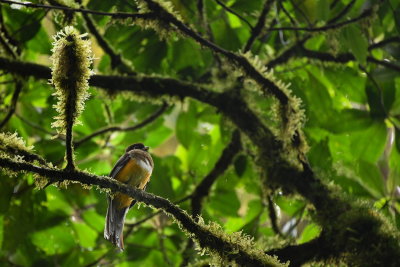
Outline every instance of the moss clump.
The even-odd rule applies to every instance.
[[[181,16],[174,9],[173,4],[169,1],[160,0],[148,1],[140,0],[136,0],[139,9],[142,13],[146,13],[153,12],[159,14],[153,19],[140,19],[142,18],[135,19],[134,23],[139,25],[143,28],[146,29],[150,28],[156,31],[161,39],[165,39],[170,36],[173,31],[170,23],[162,19],[164,16],[169,15],[179,21],[183,21]]]
[[[332,240],[332,251],[331,255],[338,255],[339,260],[353,266],[396,266],[396,260],[398,263],[398,255],[400,255],[400,233],[377,211],[363,203],[357,203],[330,222],[324,221],[324,233],[328,240]]]
[[[270,256],[266,254],[263,249],[257,247],[257,245],[254,241],[253,237],[248,236],[241,232],[226,233],[218,223],[212,222],[206,225],[200,217],[199,223],[205,230],[209,231],[214,235],[226,242],[232,245],[235,249],[235,251],[226,251],[226,255],[221,254],[222,248],[217,251],[213,251],[212,249],[208,248],[201,248],[197,241],[198,249],[201,254],[208,253],[211,257],[210,265],[215,266],[242,266],[232,259],[234,257],[228,257],[237,252],[242,251],[248,254],[253,258],[259,260],[257,261],[263,262],[263,266],[288,266],[290,263],[284,264],[280,263],[278,259],[275,257]]]
[[[92,62],[92,54],[90,46],[90,41],[84,39],[86,34],[81,35],[77,30],[70,26],[67,26],[61,31],[57,33],[54,37],[52,61],[52,77],[51,82],[55,87],[56,91],[53,95],[57,96],[58,102],[54,106],[59,115],[55,117],[56,121],[52,123],[52,127],[56,128],[59,134],[65,133],[68,124],[73,124],[77,122],[77,118],[84,108],[84,102],[89,96],[87,91],[89,87],[88,80],[93,72],[89,69]]]
[[[242,55],[254,69],[262,75],[266,79],[273,83],[287,99],[286,103],[276,101],[272,106],[272,113],[279,126],[278,129],[272,129],[277,139],[281,141],[283,145],[283,151],[282,156],[294,166],[298,166],[301,170],[301,165],[298,159],[308,151],[308,146],[303,133],[302,130],[305,120],[305,115],[304,111],[301,107],[302,103],[300,98],[294,96],[289,88],[291,84],[286,84],[277,78],[275,76],[273,70],[268,70],[265,65],[257,56],[254,56],[249,52]],[[258,82],[257,85],[261,89],[264,85]]]
[[[18,137],[17,133],[12,134],[10,133],[0,133],[0,149],[5,150],[10,147],[19,150],[29,152],[31,151],[33,147],[31,146],[26,146],[25,142],[22,138]]]

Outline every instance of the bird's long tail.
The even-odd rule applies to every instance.
[[[109,196],[108,201],[109,205],[108,206],[106,218],[106,223],[104,231],[104,238],[112,243],[122,251],[124,249],[123,236],[123,230],[125,218],[127,212],[130,207],[119,207],[119,204],[116,199],[111,199]]]

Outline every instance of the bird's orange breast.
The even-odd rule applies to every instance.
[[[140,189],[143,189],[149,180],[151,175],[151,172],[141,166],[141,164],[135,159],[131,158],[125,165],[117,174],[114,178],[119,181],[127,184],[133,187],[136,187]],[[117,193],[114,198],[119,202],[119,208],[124,208],[129,206],[134,199],[127,195],[119,193]]]

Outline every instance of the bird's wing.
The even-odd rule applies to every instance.
[[[127,163],[130,159],[129,155],[126,152],[116,163],[112,170],[111,171],[109,176],[113,178],[115,178],[118,173]]]

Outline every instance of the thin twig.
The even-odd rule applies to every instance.
[[[236,16],[241,20],[252,30],[253,30],[253,27],[247,19],[246,19],[238,13],[226,5],[226,4],[219,0],[213,0],[218,4],[223,7],[226,11]]]
[[[400,65],[395,64],[390,62],[386,60],[380,60],[375,58],[371,56],[368,56],[367,59],[368,62],[371,62],[385,67],[389,68],[398,72],[400,72]]]
[[[266,17],[269,12],[271,8],[273,3],[276,0],[266,0],[262,11],[258,19],[256,26],[253,28],[252,29],[251,35],[248,40],[244,48],[244,52],[246,52],[250,50],[252,45],[255,40],[259,35],[264,26]]]
[[[218,177],[224,173],[231,164],[234,158],[241,148],[240,132],[238,130],[234,130],[231,141],[223,151],[221,156],[218,160],[214,167],[206,177],[198,184],[194,190],[191,204],[192,210],[192,215],[196,221],[197,216],[201,214],[202,206],[202,202],[204,198],[208,195],[212,186],[215,182]]]
[[[307,22],[310,27],[312,24],[307,16],[304,12],[302,8],[301,8],[292,0],[290,0],[291,3],[294,8],[294,10],[295,8]]]
[[[56,136],[57,134],[46,129],[39,125],[34,123],[31,121],[27,119],[26,119],[19,114],[17,113],[15,113],[15,116],[23,122],[30,126],[31,127],[37,130],[50,135],[52,136]]]
[[[342,11],[337,14],[338,15],[328,21],[328,24],[330,24],[334,23],[346,15],[350,10],[356,1],[357,0],[353,0],[344,7]]]
[[[380,48],[387,45],[387,44],[394,43],[400,43],[400,36],[396,36],[385,39],[381,41],[371,45],[368,48],[368,50],[372,50],[375,49]]]
[[[9,107],[9,109],[6,115],[0,123],[0,129],[5,126],[10,119],[11,117],[14,113],[15,112],[19,96],[20,92],[21,93],[23,85],[21,81],[17,81],[15,85],[15,89],[13,94],[12,97],[11,103]]]
[[[128,127],[113,126],[104,128],[96,131],[91,134],[90,134],[75,142],[74,141],[74,146],[75,148],[79,147],[83,143],[99,135],[109,132],[110,132],[133,131],[141,128],[147,125],[152,122],[160,116],[161,116],[164,111],[168,108],[168,105],[164,102],[162,106],[153,114],[141,122],[136,125]]]
[[[356,60],[355,56],[354,55],[350,53],[346,53],[335,55],[333,55],[329,53],[316,51],[307,49],[303,47],[298,47],[301,48],[297,51],[301,51],[300,55],[309,58],[316,59],[322,61],[330,62],[343,63]],[[394,70],[400,72],[400,66],[390,62],[386,60],[380,60],[375,58],[371,56],[367,56],[366,60],[369,62],[377,64]]]
[[[276,97],[283,106],[287,105],[289,99],[287,95],[273,82],[267,78],[261,73],[249,62],[247,58],[243,56],[224,49],[215,44],[210,41],[205,39],[196,32],[173,15],[167,11],[157,3],[150,0],[146,0],[149,7],[151,9],[157,14],[159,14],[159,19],[168,23],[175,25],[178,30],[185,35],[186,35],[193,39],[202,45],[209,48],[213,51],[222,55],[240,67],[245,73],[248,76],[261,85],[262,90],[263,90],[267,93],[269,93]]]
[[[111,60],[111,68],[114,69],[118,67],[119,66],[121,66],[120,71],[123,73],[132,74],[130,75],[135,74],[135,73],[131,67],[123,61],[121,55],[117,54],[112,47],[99,32],[96,26],[93,21],[90,17],[89,14],[83,13],[82,15],[86,23],[86,25],[91,34],[93,34],[99,45],[104,51],[104,52],[110,56]]]
[[[324,26],[320,27],[294,27],[290,26],[286,27],[270,28],[269,31],[297,31],[316,32],[325,31],[339,28],[358,21],[363,19],[372,15],[372,9],[367,9],[359,16],[355,18],[351,19],[335,24],[328,24]]]
[[[0,3],[20,5],[20,6],[24,6],[32,8],[46,9],[57,10],[61,10],[71,12],[75,12],[104,16],[109,16],[113,18],[120,19],[128,18],[139,19],[155,19],[155,14],[153,13],[135,13],[117,12],[111,13],[113,12],[105,12],[86,9],[80,8],[74,8],[62,6],[58,6],[38,4],[33,3],[29,2],[23,2],[7,0],[0,0]]]

